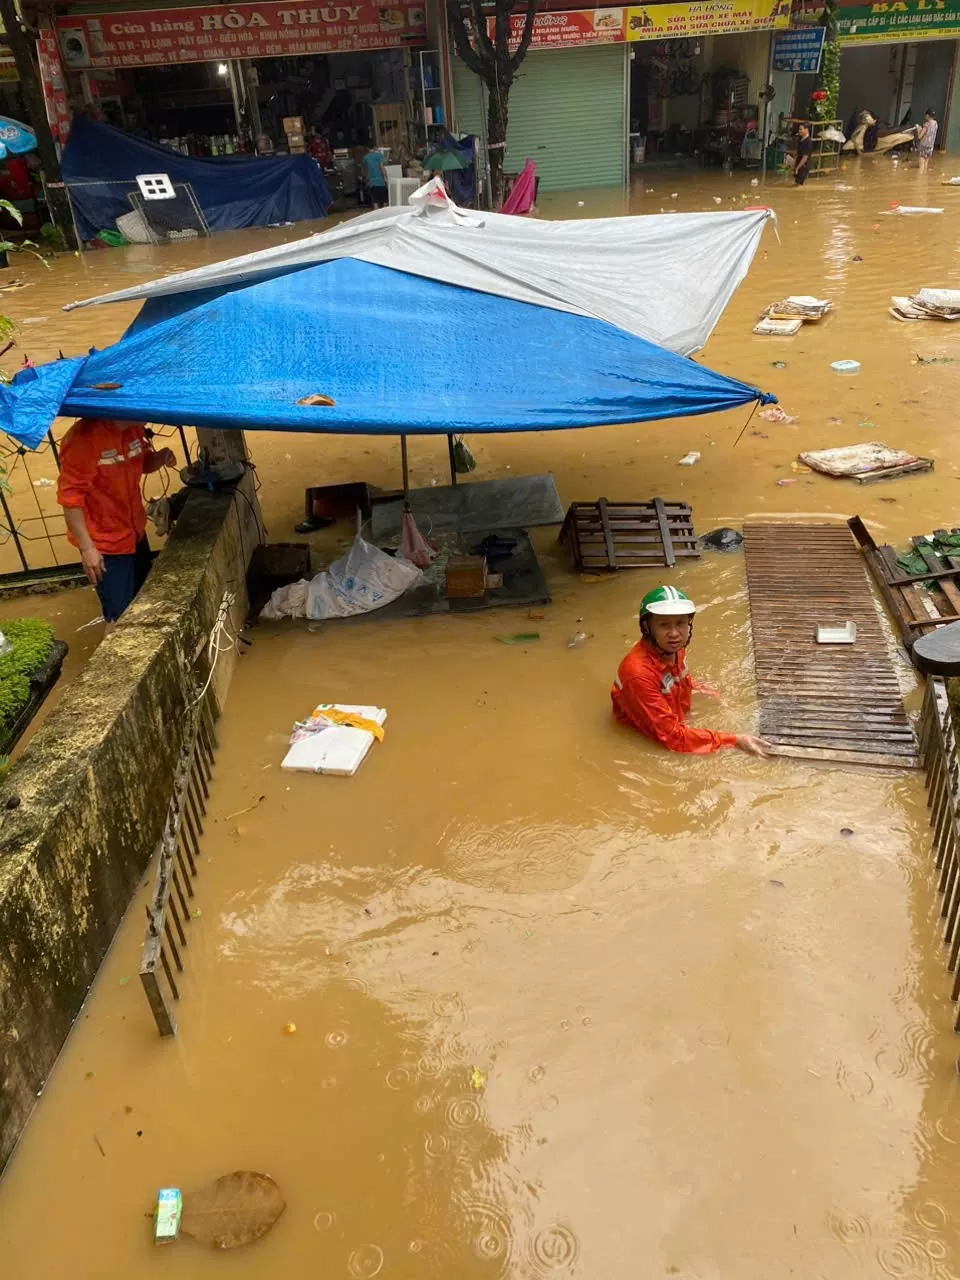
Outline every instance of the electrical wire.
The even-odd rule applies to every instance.
[[[188,710],[200,703],[205,696],[212,682],[220,654],[234,650],[239,653],[238,637],[233,634],[228,625],[230,611],[236,600],[236,594],[225,590],[222,597],[215,620],[209,635],[206,649],[210,667],[206,681],[200,693],[188,706]],[[230,643],[223,647],[220,642],[225,635]]]

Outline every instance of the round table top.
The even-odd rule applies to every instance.
[[[960,676],[960,620],[937,629],[919,637],[912,647],[912,656],[915,664],[922,673],[947,677]]]

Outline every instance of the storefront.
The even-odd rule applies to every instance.
[[[960,0],[880,0],[872,4],[839,2],[837,13],[837,35],[840,48],[840,91],[838,114],[845,132],[850,133],[860,112],[867,111],[880,123],[881,131],[920,123],[927,108],[934,110],[939,124],[937,146],[950,149],[960,146],[960,114],[950,109],[958,90],[960,35]],[[799,74],[791,81],[792,105],[787,114],[805,113],[815,81],[812,75]],[[809,1],[794,5],[793,20],[796,28],[820,23],[822,4]]]
[[[624,8],[541,13],[536,16],[530,48],[510,92],[508,138],[505,167],[508,174],[520,171],[527,157],[535,161],[541,190],[622,185],[626,180],[629,67]],[[452,61],[452,111],[456,133],[472,133],[481,140],[480,154],[482,162],[486,131],[486,90],[481,81],[456,57]],[[512,44],[519,44],[525,18],[516,13],[512,20]]]
[[[556,11],[537,15],[530,49],[510,93],[506,171],[517,172],[527,157],[535,160],[542,190],[627,184],[631,162],[648,163],[661,156],[694,155],[704,160],[760,160],[760,141],[753,136],[769,69],[770,33],[789,23],[789,0],[691,0],[628,8]],[[485,91],[480,81],[457,58],[452,59],[453,117],[457,131],[485,135]],[[514,40],[519,41],[524,18],[514,14]]]
[[[631,132],[635,139],[635,154],[648,164],[662,157],[692,156],[709,165],[760,165],[764,93],[770,77],[771,34],[789,24],[789,5],[781,0],[732,0],[728,3],[650,5],[646,10],[633,10],[631,39],[635,40],[631,90]]]
[[[842,7],[838,13],[838,37],[841,48],[840,75],[840,116],[848,130],[857,112],[867,109],[880,123],[891,126],[921,123],[925,109],[933,109],[940,124],[939,145],[944,145],[960,34],[960,0],[892,0],[888,3]]]
[[[360,3],[294,9],[281,2],[154,9],[64,15],[54,21],[69,110],[91,109],[116,126],[191,154],[227,154],[242,150],[303,150],[306,130],[322,130],[333,148],[349,149],[375,145],[412,150],[423,137],[424,117],[420,51],[427,42],[423,5]],[[53,115],[61,109],[51,88],[47,106]],[[301,119],[304,129],[290,126]]]

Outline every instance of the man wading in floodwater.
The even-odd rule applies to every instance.
[[[611,695],[615,717],[670,750],[687,753],[706,754],[727,747],[734,747],[751,754],[766,755],[769,744],[757,737],[716,732],[687,726],[684,722],[690,708],[694,691],[712,694],[711,690],[695,683],[688,673],[686,665],[686,649],[691,639],[695,606],[684,593],[671,586],[661,586],[647,593],[641,601],[639,620],[642,637],[620,665]]]

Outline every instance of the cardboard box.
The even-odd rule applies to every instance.
[[[179,1233],[182,1210],[182,1195],[178,1188],[165,1188],[158,1191],[154,1220],[154,1238],[156,1244],[163,1244],[175,1241]]]
[[[287,117],[283,119],[283,129],[286,134],[298,134],[303,135],[304,131],[304,122],[303,117]]]
[[[484,598],[486,590],[486,562],[483,556],[452,557],[448,562],[446,569],[446,598],[453,599]]]

